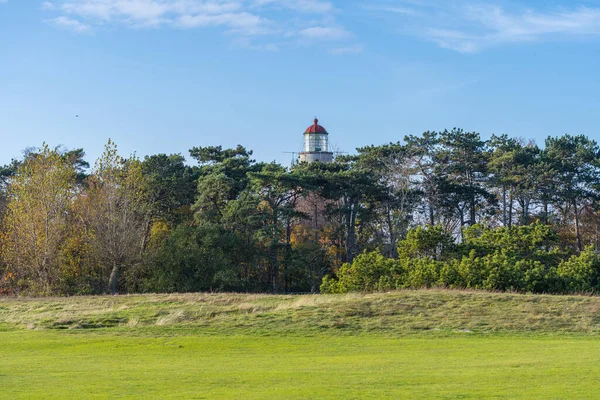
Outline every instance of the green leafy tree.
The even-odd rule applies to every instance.
[[[582,236],[580,230],[580,220],[581,214],[585,208],[590,206],[600,198],[597,185],[600,180],[600,171],[599,167],[600,155],[600,149],[595,141],[581,135],[575,136],[565,135],[558,138],[549,137],[546,141],[546,156],[556,172],[556,189],[555,204],[560,208],[565,219],[572,214],[576,238],[576,244],[579,251],[583,250]]]
[[[440,140],[437,132],[426,131],[420,137],[415,135],[409,135],[404,138],[407,149],[407,153],[411,155],[411,159],[417,171],[415,175],[416,184],[422,196],[426,208],[425,212],[427,221],[429,225],[435,225],[442,222],[442,218],[448,214],[443,205],[445,194],[442,187],[446,173],[445,169],[446,165],[440,162],[439,153]]]
[[[519,141],[506,135],[497,136],[493,135],[488,143],[490,150],[490,156],[488,169],[491,174],[489,182],[491,185],[500,188],[502,203],[502,225],[511,227],[513,218],[512,216],[513,208],[513,192],[512,190],[516,183],[514,173],[515,167],[517,163],[516,158],[516,154],[521,148]]]
[[[421,192],[417,188],[413,181],[418,169],[407,146],[395,144],[380,146],[370,146],[358,149],[360,164],[374,172],[379,179],[383,191],[380,196],[373,198],[374,202],[373,207],[376,211],[378,222],[373,236],[386,239],[383,246],[385,255],[393,258],[397,257],[397,245],[399,240],[404,238],[413,219],[413,215],[416,210]],[[373,240],[372,236],[369,240]]]
[[[161,154],[146,156],[141,164],[141,172],[143,176],[145,190],[150,206],[151,218],[166,221],[171,224],[175,224],[185,221],[190,213],[190,208],[194,201],[196,190],[196,174],[191,167],[185,165],[185,158],[178,154],[167,155]]]
[[[264,224],[263,229],[268,240],[269,256],[270,254],[272,291],[279,292],[280,268],[280,254],[282,247],[285,251],[285,262],[289,263],[291,247],[291,220],[294,215],[294,203],[298,198],[301,190],[298,179],[283,167],[274,163],[265,165],[260,172],[249,172],[250,186],[251,190],[260,201],[260,209],[264,216]]]
[[[357,245],[357,236],[375,219],[375,214],[368,204],[376,202],[380,198],[385,195],[385,191],[373,170],[360,165],[356,157],[339,157],[335,163],[327,164],[315,163],[310,166],[315,174],[319,186],[317,192],[322,198],[329,200],[326,207],[326,212],[330,218],[337,218],[344,230],[343,235],[344,251],[344,261],[351,263],[354,257],[360,250]]]
[[[239,244],[231,233],[215,225],[205,224],[198,226],[190,226],[182,224],[174,230],[161,245],[153,259],[153,267],[151,271],[151,275],[145,284],[145,289],[154,292],[193,292],[206,291],[239,290],[239,282],[240,276],[233,256]]]
[[[455,128],[450,131],[446,130],[439,134],[440,149],[437,156],[438,162],[442,164],[446,173],[445,187],[447,192],[453,196],[447,196],[460,216],[461,227],[467,223],[471,225],[477,224],[477,212],[485,208],[487,202],[491,202],[493,198],[487,190],[486,186],[487,174],[487,165],[486,144],[477,132],[467,132]]]

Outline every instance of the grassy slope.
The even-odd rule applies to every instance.
[[[447,332],[466,331],[477,333],[567,333],[596,334],[600,332],[600,298],[580,296],[548,296],[436,290],[421,291],[404,291],[381,294],[362,294],[307,296],[287,296],[220,294],[150,295],[104,297],[83,297],[15,300],[0,299],[0,329],[43,329],[118,328],[125,331],[140,331],[152,328],[191,328],[195,333],[300,334],[313,334],[322,333],[355,335],[373,333],[393,336],[433,331]]]
[[[344,296],[162,295],[13,300],[0,299],[0,386],[0,398],[94,398],[117,397],[140,398],[359,398],[594,398],[600,389],[600,340],[596,337],[600,326],[600,298],[539,296],[432,290]],[[100,329],[54,329],[95,327]]]

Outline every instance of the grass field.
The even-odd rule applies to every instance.
[[[385,294],[328,296],[204,295],[159,295],[41,299],[0,299],[0,398],[236,398],[240,399],[287,398],[448,398],[545,399],[596,398],[600,389],[600,298],[581,296],[536,296],[434,290],[397,292]]]

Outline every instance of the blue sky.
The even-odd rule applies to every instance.
[[[242,144],[254,150],[257,160],[289,163],[290,156],[282,152],[300,150],[303,131],[317,114],[338,150],[350,151],[359,146],[399,141],[404,135],[456,127],[480,132],[485,139],[495,132],[543,142],[545,136],[583,133],[598,140],[600,101],[600,0],[574,1],[313,0],[0,0],[0,165],[19,155],[24,148],[48,143],[73,148],[83,147],[93,162],[110,136],[124,154],[187,153],[192,146]]]

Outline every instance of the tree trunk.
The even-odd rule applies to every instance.
[[[315,199],[314,208],[314,229],[315,239],[314,237],[315,243],[317,243],[319,242],[319,227],[318,223],[319,211],[317,203]]]
[[[465,223],[464,222],[464,211],[461,209],[459,209],[460,221],[460,237],[461,243],[464,242],[464,231],[463,233]]]
[[[148,216],[145,222],[144,228],[144,232],[140,248],[140,257],[142,257],[147,247],[150,235],[151,229],[151,218],[152,217]]]
[[[398,230],[396,225],[393,220],[392,213],[389,206],[386,206],[386,216],[388,227],[390,234],[390,250],[388,254],[389,257],[394,259],[398,257],[397,245],[398,239]]]
[[[286,241],[285,258],[285,262],[283,266],[283,273],[284,289],[284,293],[289,291],[290,282],[287,271],[292,257],[291,252],[291,244],[292,224],[290,216],[289,218],[288,216],[286,226]]]
[[[470,226],[472,226],[476,224],[476,203],[474,190],[472,194],[471,195],[470,217]]]
[[[509,197],[509,208],[508,227],[511,228],[512,226],[512,219],[513,219],[512,215],[513,211],[513,201],[512,192]]]
[[[272,244],[271,252],[273,273],[272,278],[272,283],[273,293],[278,293],[279,291],[279,285],[278,287],[279,279],[279,269],[278,262],[277,247],[275,243]]]
[[[429,202],[429,213],[430,225],[433,226],[435,225],[435,219],[434,210],[433,206],[431,202]]]
[[[506,195],[507,189],[506,191],[506,186],[507,185],[503,184],[502,192],[503,202],[503,226],[506,227],[507,219],[507,212]]]
[[[311,267],[310,266],[311,272],[311,293],[313,294],[318,293],[322,279],[319,279],[320,277],[319,269],[317,267],[317,260],[314,254],[312,258],[311,256],[311,263],[310,261]]]
[[[524,226],[529,224],[529,200],[525,198],[524,198],[522,202],[522,221],[521,225],[525,225]]]
[[[278,217],[277,213],[274,207],[274,211],[272,217],[273,231],[273,235],[271,247],[271,254],[272,260],[273,274],[272,278],[273,280],[272,285],[274,293],[278,293],[279,289],[279,276],[278,253],[277,249],[278,245],[277,231],[278,221]]]
[[[113,268],[110,275],[109,282],[109,291],[111,295],[115,295],[117,291],[117,286],[120,270],[119,264],[116,262],[113,263]]]
[[[577,242],[578,250],[581,252],[583,249],[579,225],[579,213],[576,201],[574,199],[573,204],[574,211],[575,217],[575,226]]]
[[[358,204],[354,203],[351,206],[348,220],[346,244],[346,262],[352,263],[354,255],[355,239],[355,225],[356,221]]]

